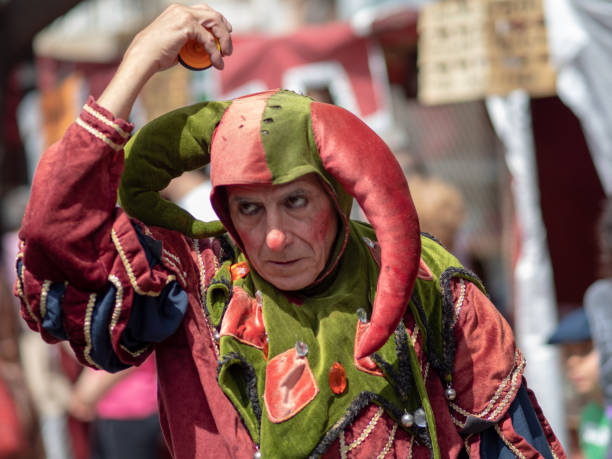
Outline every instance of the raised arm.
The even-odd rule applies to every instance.
[[[189,39],[198,39],[209,52],[214,66],[223,68],[222,55],[231,53],[230,26],[220,14],[204,5],[191,7],[172,5],[134,38],[115,75],[98,101],[90,97],[76,121],[68,129],[60,141],[43,154],[35,175],[30,199],[20,233],[21,245],[18,257],[16,292],[22,303],[22,315],[32,329],[40,332],[47,341],[69,340],[79,360],[86,365],[115,371],[143,361],[152,346],[174,332],[179,325],[187,306],[185,272],[192,261],[188,253],[172,254],[175,261],[167,261],[167,249],[148,235],[147,230],[135,225],[117,205],[117,189],[123,166],[124,155],[123,148],[132,130],[131,124],[125,121],[140,90],[152,75],[175,64],[180,47]],[[168,231],[163,237],[165,242],[178,241],[181,236]],[[221,53],[217,49],[213,35],[220,41]]]
[[[222,15],[206,5],[197,5],[190,7],[174,4],[168,8],[148,26],[136,35],[126,52],[122,61],[114,77],[97,102],[119,118],[127,119],[136,98],[142,88],[152,75],[176,64],[178,54],[182,46],[189,40],[198,40],[210,55],[213,66],[222,70],[224,65],[223,57],[231,54],[232,50],[231,35],[231,25]],[[219,41],[220,49],[216,45],[215,38]]]

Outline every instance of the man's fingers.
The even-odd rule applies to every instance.
[[[227,30],[231,33],[233,30],[231,25],[229,21],[222,15],[221,16],[221,17],[225,25]]]
[[[221,52],[217,46],[214,34],[209,31],[205,28],[199,25],[195,25],[196,30],[194,32],[197,38],[196,39],[201,43],[208,54],[209,54],[211,62],[213,66],[219,69],[223,69],[224,65],[223,58]]]
[[[232,29],[230,24],[224,16],[215,11],[210,11],[206,12],[202,11],[203,16],[200,22],[202,26],[209,30],[219,41],[223,55],[230,55],[233,51],[230,33],[231,33]]]
[[[219,12],[205,5],[196,5],[192,8],[198,9],[206,17],[202,19],[208,19],[218,23],[224,25],[228,32],[232,33],[232,27],[230,22]]]
[[[227,28],[216,25],[211,28],[208,28],[217,39],[219,43],[222,55],[224,56],[228,56],[232,54],[233,48],[231,37],[230,33],[227,30]]]
[[[233,48],[231,37],[232,26],[224,16],[206,5],[195,5],[191,7],[191,11],[205,33],[201,31],[196,31],[197,37],[211,57],[211,61],[216,68],[223,68],[223,61],[222,56],[227,56],[232,54]],[[219,41],[220,53],[217,47],[214,37]]]

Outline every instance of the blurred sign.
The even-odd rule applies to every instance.
[[[419,99],[426,104],[450,103],[483,98],[489,95],[504,95],[516,89],[523,89],[533,96],[549,96],[555,94],[555,72],[549,61],[548,45],[542,0],[444,0],[424,7],[419,20]]]

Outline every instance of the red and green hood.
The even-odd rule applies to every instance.
[[[344,234],[339,235],[341,249],[349,231],[347,221],[354,196],[375,230],[381,249],[381,267],[371,320],[355,351],[356,358],[367,356],[378,350],[393,332],[403,316],[418,272],[420,252],[420,235],[417,217],[403,173],[386,144],[356,116],[337,106],[321,103],[286,90],[273,90],[247,96],[228,102],[208,102],[177,110],[153,121],[138,132],[126,147],[126,161],[119,194],[121,204],[129,214],[149,224],[177,230],[190,237],[205,237],[217,234],[222,230],[218,224],[200,222],[174,204],[159,198],[159,191],[184,171],[201,167],[210,161],[213,189],[211,201],[226,230],[242,245],[229,217],[224,187],[237,184],[283,184],[310,173],[316,173],[322,179],[342,216]],[[330,260],[327,267],[333,267],[337,260]],[[343,250],[335,250],[339,258]]]
[[[330,260],[316,282],[323,280],[334,268],[344,249],[348,234],[348,220],[353,198],[323,166],[314,138],[310,111],[312,100],[289,91],[268,91],[234,100],[225,112],[214,134],[210,150],[211,160],[211,179],[213,187],[211,202],[218,216],[239,246],[245,250],[230,218],[225,189],[227,185],[248,184],[284,184],[310,173],[316,174],[331,197],[341,218],[341,228]]]

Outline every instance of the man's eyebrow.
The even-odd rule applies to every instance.
[[[308,194],[312,193],[312,189],[311,189],[307,186],[299,186],[299,187],[289,190],[284,194],[286,195],[299,194]]]
[[[229,202],[232,203],[237,202],[235,203],[248,202],[252,202],[257,201],[253,198],[239,195],[234,195],[229,198]]]

